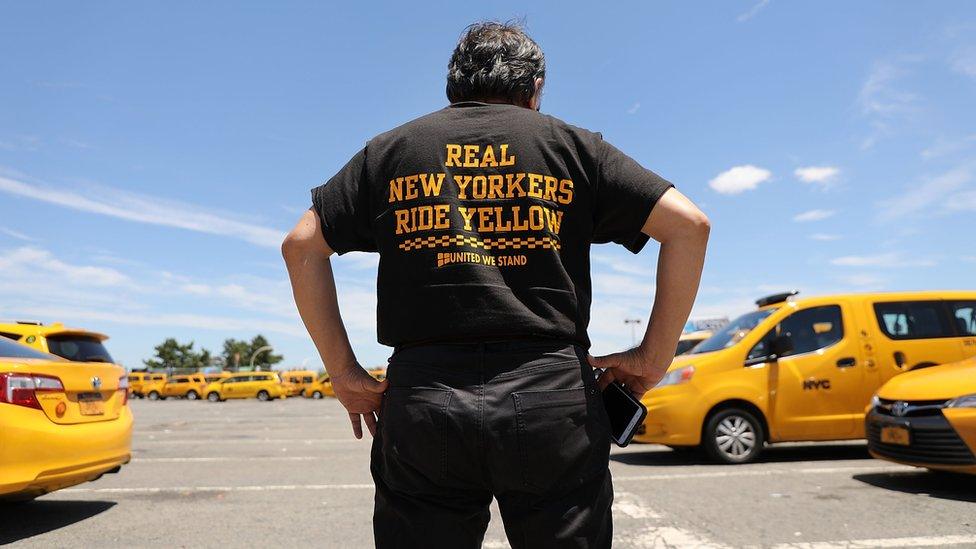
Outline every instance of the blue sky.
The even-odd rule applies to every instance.
[[[291,365],[321,365],[295,313],[278,250],[280,238],[309,204],[308,189],[325,180],[372,136],[443,105],[446,61],[463,26],[478,19],[520,17],[547,54],[549,76],[542,107],[548,113],[595,131],[671,181],[703,207],[713,220],[713,236],[695,316],[737,315],[761,295],[795,287],[806,293],[971,287],[976,254],[970,239],[976,202],[976,8],[969,2],[785,2],[777,0],[729,0],[694,4],[682,2],[492,4],[474,7],[464,3],[206,3],[3,3],[0,12],[0,196],[0,317],[61,321],[109,333],[110,348],[123,364],[137,367],[158,341],[170,336],[216,349],[225,337],[267,336]],[[653,296],[656,246],[636,256],[614,246],[594,247],[593,352],[613,351],[631,343],[623,318],[645,318]],[[374,342],[374,256],[352,254],[335,260],[342,308],[362,363],[382,364],[389,351]]]

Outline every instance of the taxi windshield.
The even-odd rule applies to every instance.
[[[737,318],[712,336],[690,350],[688,354],[698,354],[716,351],[724,349],[736,344],[768,316],[773,313],[775,309],[767,309],[750,312]]]

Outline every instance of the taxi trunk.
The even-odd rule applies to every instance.
[[[130,455],[132,416],[127,403],[128,381],[122,368],[109,364],[23,359],[12,360],[0,358],[0,498],[27,498],[90,480],[129,461]]]

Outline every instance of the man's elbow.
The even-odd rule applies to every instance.
[[[704,212],[696,208],[694,213],[691,215],[690,224],[692,232],[701,238],[707,240],[711,230],[711,221]]]
[[[316,248],[314,240],[311,235],[307,234],[303,231],[296,229],[287,234],[281,244],[281,252],[286,264],[302,260],[300,259],[316,252]]]

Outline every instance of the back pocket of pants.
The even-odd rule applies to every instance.
[[[440,480],[446,475],[448,455],[447,440],[447,415],[452,395],[450,389],[408,387],[390,387],[385,394],[381,419],[382,459],[392,485],[400,480],[409,485],[422,480]]]
[[[593,408],[587,398],[585,387],[569,389],[517,392],[512,395],[515,403],[518,441],[523,479],[523,484],[534,492],[549,493],[557,482],[567,489],[590,478],[601,466],[601,451],[606,445],[606,440],[596,440],[598,429],[593,428],[597,421]]]

